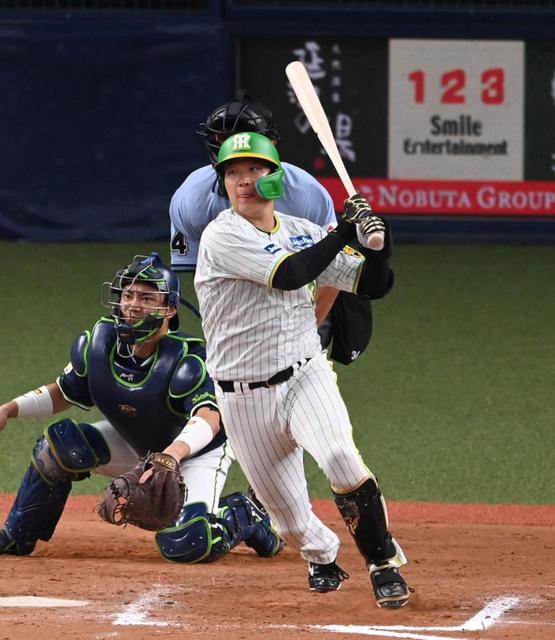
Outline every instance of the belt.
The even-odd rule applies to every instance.
[[[235,392],[235,384],[248,386],[249,389],[254,389],[262,387],[268,387],[282,383],[290,379],[296,368],[298,368],[310,360],[310,357],[296,363],[297,366],[293,365],[277,373],[267,380],[254,382],[245,383],[230,381],[217,381],[218,384],[223,392]]]

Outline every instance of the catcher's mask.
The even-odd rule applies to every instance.
[[[133,262],[117,272],[112,281],[103,283],[102,294],[102,304],[111,310],[111,314],[115,321],[118,344],[118,352],[121,356],[120,346],[125,345],[129,354],[129,348],[133,346],[147,341],[158,332],[167,316],[170,307],[177,308],[179,303],[185,304],[199,315],[192,305],[180,297],[180,282],[178,276],[165,265],[157,252],[153,252],[148,256],[138,255],[134,257]],[[125,320],[122,313],[122,295],[125,289],[136,283],[148,284],[159,293],[164,294],[163,306],[155,307],[140,320],[132,323]],[[174,332],[179,326],[179,319],[177,313],[170,318],[169,329]]]
[[[276,144],[280,138],[275,127],[273,115],[270,109],[264,105],[254,100],[243,91],[238,100],[226,103],[217,108],[207,117],[206,121],[199,125],[196,132],[204,142],[207,148],[211,162],[214,166],[218,160],[218,153],[223,142],[232,134],[243,131],[256,132],[263,134],[269,138]]]
[[[240,132],[229,137],[222,145],[218,154],[218,160],[215,166],[220,184],[223,188],[226,163],[231,160],[245,158],[255,158],[264,161],[270,165],[271,173],[258,179],[255,186],[259,195],[266,199],[273,199],[283,197],[284,187],[283,179],[284,173],[277,150],[273,142],[267,137],[257,133],[247,132]]]

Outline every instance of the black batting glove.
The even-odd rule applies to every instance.
[[[370,215],[369,217],[365,218],[359,223],[358,227],[360,231],[365,238],[376,232],[380,232],[385,234],[386,227],[384,221],[379,217],[375,215]]]
[[[355,224],[360,223],[365,219],[372,216],[372,210],[370,205],[366,198],[358,193],[345,200],[344,207],[342,215],[342,219],[347,222]]]

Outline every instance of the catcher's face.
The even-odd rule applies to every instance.
[[[160,292],[155,288],[145,283],[137,282],[126,286],[122,290],[120,306],[122,317],[127,323],[134,324],[142,320],[149,314],[153,314],[168,317],[172,316],[176,311],[167,306],[167,295]]]

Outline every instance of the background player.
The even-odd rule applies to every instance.
[[[170,248],[172,269],[178,271],[194,271],[196,267],[200,237],[208,223],[230,204],[225,191],[220,184],[214,167],[221,144],[233,133],[241,131],[251,131],[263,134],[277,144],[279,137],[271,110],[261,103],[251,99],[245,94],[242,98],[224,104],[216,108],[199,127],[197,131],[207,148],[210,164],[200,168],[191,173],[173,195],[170,205],[171,235]],[[326,286],[318,288],[316,302],[316,314],[323,347],[330,347],[330,358],[348,365],[366,349],[372,333],[372,314],[370,301]],[[307,219],[327,230],[337,223],[333,202],[329,194],[313,176],[297,166],[285,162],[281,165],[283,170],[284,194],[276,200],[276,208],[281,212]]]
[[[170,560],[189,562],[217,559],[243,540],[261,556],[272,556],[280,550],[280,539],[270,525],[269,517],[240,492],[219,500],[232,459],[215,401],[213,383],[206,374],[204,346],[201,340],[176,331],[179,325],[177,306],[180,301],[179,278],[164,265],[156,252],[147,257],[138,255],[132,263],[118,271],[111,283],[105,283],[106,304],[112,311],[112,318],[101,318],[92,330],[80,334],[71,347],[71,361],[57,380],[0,406],[0,430],[4,428],[9,418],[45,416],[57,413],[73,405],[86,409],[96,405],[105,419],[91,424],[62,419],[47,426],[33,450],[32,460],[4,526],[0,531],[0,554],[29,555],[39,540],[49,540],[62,513],[73,482],[89,477],[91,471],[112,477],[132,469],[149,451],[164,451],[178,460],[188,494],[175,526],[156,532],[156,541],[163,556]]]
[[[268,138],[257,133],[241,132],[226,140],[219,151],[216,169],[233,205],[209,224],[201,239],[195,282],[207,344],[207,367],[215,382],[218,405],[237,459],[260,500],[267,508],[281,535],[309,561],[309,587],[320,592],[337,590],[347,575],[336,563],[339,540],[312,512],[303,466],[303,448],[310,453],[330,480],[338,507],[368,567],[378,606],[396,608],[405,605],[410,591],[398,568],[407,561],[389,532],[385,507],[376,479],[364,463],[352,439],[352,426],[334,374],[320,347],[313,308],[312,283],[331,285],[376,299],[385,295],[393,286],[393,275],[389,267],[390,233],[386,232],[386,245],[381,252],[366,250],[365,255],[341,250],[357,235],[356,222],[365,233],[387,229],[381,219],[373,215],[367,201],[360,196],[347,199],[343,216],[336,229],[328,234],[309,221],[275,212],[273,200],[284,192],[283,171],[277,150]]]

